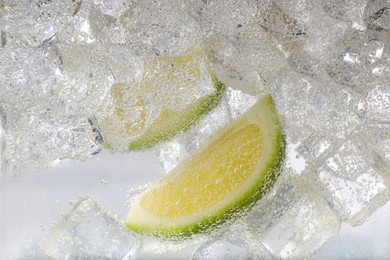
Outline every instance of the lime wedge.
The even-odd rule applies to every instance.
[[[104,116],[100,118],[99,122],[105,140],[106,148],[119,151],[144,149],[152,147],[157,143],[168,139],[179,133],[187,130],[218,104],[222,96],[225,87],[215,76],[207,56],[200,47],[193,47],[181,55],[177,56],[164,56],[154,59],[147,68],[140,86],[128,86],[124,84],[115,84],[111,90],[111,100],[105,110]]]
[[[281,124],[271,95],[267,95],[260,100],[241,117],[231,124],[220,130],[211,138],[207,145],[197,151],[189,158],[158,181],[150,186],[139,198],[130,210],[126,223],[128,227],[137,232],[167,237],[172,236],[185,236],[204,231],[235,216],[237,212],[249,207],[271,188],[278,175],[281,162],[284,156],[284,137]]]

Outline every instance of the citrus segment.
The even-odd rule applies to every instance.
[[[247,113],[230,125],[217,132],[207,145],[197,151],[188,159],[146,190],[130,210],[126,223],[132,229],[139,232],[155,234],[164,236],[179,235],[190,235],[207,229],[211,226],[230,218],[233,212],[246,207],[259,199],[273,183],[277,176],[279,167],[284,153],[283,133],[274,104],[272,97],[268,95],[254,105]]]
[[[154,59],[147,67],[140,85],[134,86],[128,86],[124,84],[116,84],[111,88],[110,102],[108,102],[103,115],[99,120],[107,148],[120,151],[131,150],[137,150],[151,147],[157,143],[168,139],[179,133],[187,130],[207,113],[217,106],[225,88],[223,84],[215,77],[209,61],[206,55],[200,47],[194,47],[181,55],[177,56],[164,56]]]

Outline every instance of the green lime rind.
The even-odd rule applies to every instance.
[[[165,128],[159,129],[159,131],[155,133],[146,133],[142,136],[129,144],[129,151],[140,150],[150,148],[157,144],[157,143],[165,141],[181,133],[188,131],[191,127],[202,119],[206,115],[218,105],[222,97],[225,90],[225,86],[214,75],[213,80],[213,84],[216,90],[213,94],[207,96],[202,98],[187,108],[186,112],[181,115],[175,122],[166,126]]]
[[[254,181],[253,185],[232,202],[211,216],[202,219],[192,224],[184,226],[166,228],[161,226],[155,227],[133,224],[126,221],[126,225],[135,232],[149,235],[171,239],[184,238],[200,233],[206,233],[215,227],[235,219],[240,215],[236,213],[241,213],[252,208],[258,200],[260,200],[273,186],[280,174],[281,166],[285,156],[285,136],[282,129],[282,125],[278,116],[273,99],[271,95],[267,95],[262,102],[268,103],[269,112],[273,115],[271,119],[273,121],[276,133],[276,137],[274,143],[273,153],[261,172],[258,173],[258,178]]]

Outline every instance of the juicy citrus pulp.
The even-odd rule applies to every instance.
[[[200,47],[195,47],[178,56],[166,56],[157,58],[150,63],[146,70],[140,86],[128,86],[124,84],[115,84],[111,90],[111,101],[100,123],[105,141],[106,147],[115,150],[135,150],[151,147],[157,143],[168,139],[179,133],[188,129],[204,115],[210,111],[217,105],[223,94],[224,86],[215,77],[206,55]]]
[[[157,182],[150,186],[140,197],[130,210],[126,223],[134,231],[165,236],[177,236],[189,235],[206,230],[213,225],[224,221],[231,217],[237,210],[242,209],[256,201],[271,187],[277,176],[279,167],[284,154],[284,142],[282,128],[271,96],[268,95],[259,101],[245,114],[230,125],[217,132],[207,145],[197,151],[189,158]]]

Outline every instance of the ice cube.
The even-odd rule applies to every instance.
[[[364,11],[364,16],[367,27],[371,29],[380,31],[382,30],[389,31],[390,29],[390,2],[385,0],[381,0],[379,1],[368,1],[368,2]]]
[[[88,197],[82,197],[74,206],[71,212],[65,215],[63,219],[52,227],[40,243],[42,247],[50,258],[59,259],[89,259],[93,258],[98,259],[131,259],[131,255],[135,255],[140,245],[140,238],[124,226],[123,221],[119,220],[117,216],[109,212],[92,198]]]
[[[284,4],[286,3],[278,3],[274,1],[260,3],[258,7],[259,8],[258,12],[254,14],[254,17],[260,25],[268,30],[273,31],[292,38],[301,38],[307,35],[307,27],[304,22],[301,15],[294,17],[294,13],[289,10],[293,10]]]
[[[345,89],[340,89],[339,86],[325,78],[319,78],[315,79],[308,76],[304,76],[293,71],[287,71],[273,83],[270,90],[273,95],[279,112],[284,123],[284,128],[287,136],[294,143],[300,143],[304,144],[308,142],[310,137],[316,137],[313,141],[320,142],[327,147],[331,141],[338,138],[342,138],[353,131],[362,121],[352,108],[352,104],[357,100],[358,96],[354,93]],[[302,131],[308,133],[308,135],[302,135]]]
[[[62,76],[53,89],[49,101],[51,109],[58,113],[62,113],[70,115],[81,115],[90,116],[95,114],[102,104],[106,96],[109,92],[111,86],[116,81],[107,62],[108,57],[105,50],[98,46],[87,46],[71,44],[63,44],[58,41],[55,44],[58,49],[58,54],[61,58],[62,65],[61,70]]]
[[[359,100],[356,104],[357,113],[361,116],[366,118],[380,122],[386,123],[390,123],[390,93],[388,84],[378,85],[368,92],[368,93],[364,99]]]
[[[246,93],[257,97],[261,95],[267,87],[279,74],[280,69],[287,65],[287,58],[290,54],[290,50],[294,45],[280,39],[272,37],[264,28],[257,24],[252,24],[247,26],[237,35],[232,40],[221,34],[213,34],[204,41],[203,45],[213,63],[214,70],[218,78],[226,85],[232,88],[240,90]]]
[[[347,86],[349,86],[359,93],[364,94],[377,84],[382,82],[386,85],[389,79],[388,66],[388,58],[389,54],[388,43],[388,37],[385,33],[372,31],[364,31],[348,30],[343,38],[336,43],[339,47],[334,52],[334,58],[330,57],[328,64],[327,71],[329,76],[338,83]]]
[[[338,19],[350,21],[359,24],[360,26],[364,26],[363,15],[367,2],[366,0],[360,0],[356,1],[348,0],[332,0],[323,2],[323,7],[326,12],[331,16]]]
[[[154,237],[142,236],[141,248],[138,252],[134,257],[136,259],[188,259],[193,254],[197,247],[209,240],[206,236],[197,235],[199,236],[194,236],[189,239],[174,241],[165,240]]]
[[[206,259],[270,259],[273,257],[270,253],[251,231],[249,227],[244,223],[238,219],[221,237],[215,237],[210,241],[203,244],[194,252],[191,259],[195,260]]]
[[[100,10],[103,14],[111,16],[117,18],[130,7],[134,5],[137,1],[135,0],[93,0],[93,3],[97,6],[98,6]]]
[[[21,110],[7,107],[11,109],[6,112],[7,120],[5,127],[3,164],[3,170],[2,174],[9,175],[17,175],[29,173],[33,171],[39,171],[51,166],[58,164],[61,160],[69,158],[83,160],[101,151],[102,139],[96,121],[93,117],[89,118],[83,117],[73,117],[58,115],[49,111],[37,111],[36,107],[22,107]],[[30,112],[23,112],[24,109]]]
[[[5,47],[37,47],[41,45],[47,40],[54,36],[57,32],[66,26],[72,19],[74,13],[81,1],[79,0],[75,1],[69,0],[59,2],[45,1],[34,1],[22,0],[17,2],[9,1],[2,2],[1,11],[4,15],[3,42]]]
[[[364,129],[365,135],[367,139],[372,145],[375,149],[380,155],[380,156],[386,160],[387,160],[387,164],[390,165],[390,125],[388,124],[368,124],[362,129]]]
[[[224,34],[225,35],[236,35],[249,24],[254,23],[254,18],[258,8],[255,1],[220,0],[213,0],[209,1],[189,1],[186,5],[187,10],[196,21],[204,28],[203,30],[207,32],[209,30]]]
[[[139,1],[120,16],[120,23],[125,29],[126,41],[126,45],[138,54],[143,54],[155,56],[167,54],[180,54],[200,40],[200,27],[184,9],[182,3],[176,2],[173,4],[169,1],[165,0],[156,2],[151,0]]]
[[[373,211],[388,201],[389,193],[389,167],[385,161],[378,155],[363,134],[357,133],[350,137],[338,146],[333,147],[330,151],[324,154],[318,163],[322,165],[318,169],[319,176],[316,180],[321,184],[321,189],[330,202],[334,204],[340,211],[343,217],[353,226],[361,224],[368,218]]]
[[[4,147],[5,129],[3,128],[5,124],[5,119],[2,114],[2,112],[0,109],[0,176],[4,175],[3,174],[2,167],[3,163],[4,151]]]
[[[324,242],[339,231],[340,227],[340,220],[329,207],[324,199],[315,191],[315,187],[311,186],[308,182],[303,181],[301,177],[289,177],[282,179],[280,178],[274,189],[263,199],[259,202],[249,214],[246,219],[247,223],[256,234],[258,239],[276,258],[289,259],[303,259],[308,257],[321,247]]]
[[[61,80],[61,71],[60,67],[61,61],[55,50],[48,45],[45,45],[42,49],[34,48],[16,48],[11,51],[5,50],[0,52],[1,69],[0,80],[2,87],[0,90],[0,103],[6,103],[18,106],[22,103],[38,100],[47,99],[50,95],[50,93],[58,81]]]

